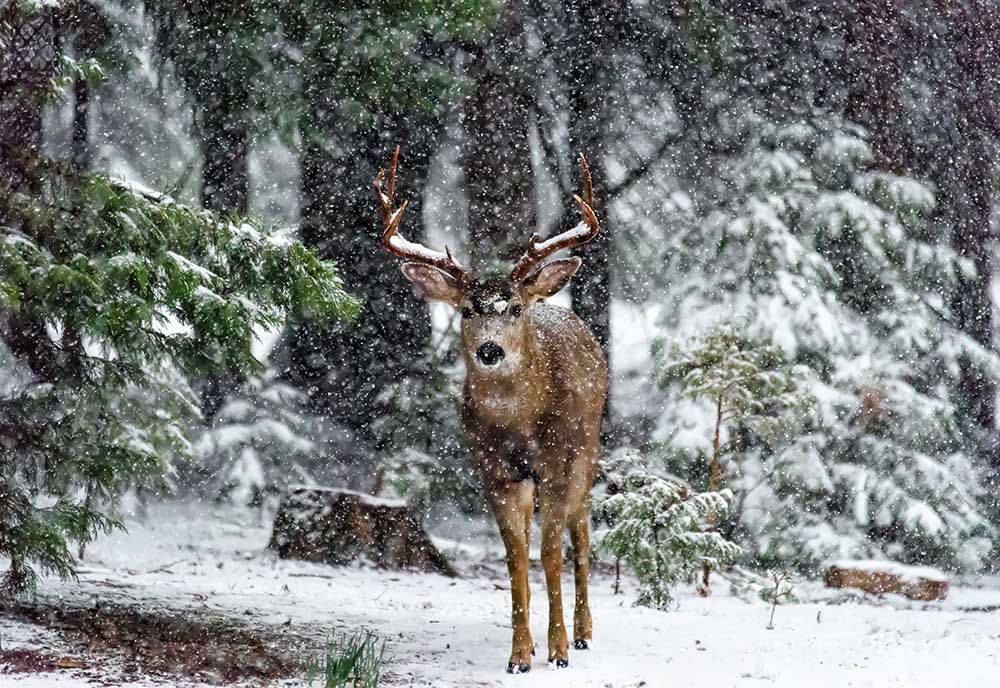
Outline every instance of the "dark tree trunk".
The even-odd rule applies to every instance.
[[[566,33],[555,51],[555,58],[567,88],[570,161],[572,168],[571,186],[578,178],[576,167],[578,154],[582,152],[587,156],[594,172],[600,175],[600,164],[604,156],[607,87],[605,78],[610,45],[623,12],[600,0],[577,0],[566,3],[565,25]],[[613,244],[610,220],[603,202],[605,183],[599,176],[595,183],[595,203],[602,222],[602,231],[595,240],[575,251],[583,261],[581,269],[570,285],[574,310],[588,325],[610,360],[611,253]],[[564,193],[566,203],[559,229],[564,229],[579,221],[579,211],[569,195]]]
[[[204,207],[217,212],[233,214],[246,214],[248,209],[249,177],[248,168],[249,132],[247,127],[248,107],[248,95],[245,89],[233,79],[220,74],[219,78],[206,85],[203,93],[198,94],[201,130],[201,146],[203,158],[202,181],[202,202]]]
[[[7,48],[0,52],[0,187],[5,191],[16,191],[30,194],[38,192],[35,170],[40,158],[43,141],[42,113],[44,97],[55,74],[61,47],[57,12],[49,10],[28,14],[12,4],[0,9],[0,23],[13,26]],[[44,319],[35,312],[27,299],[18,311],[0,314],[7,319],[0,332],[13,355],[26,364],[40,382],[56,382],[59,378],[58,350],[48,334]],[[0,226],[10,221],[0,211]]]
[[[5,37],[9,43],[0,54],[0,185],[10,190],[30,190],[32,176],[31,169],[41,151],[42,143],[42,109],[45,93],[56,70],[56,61],[59,51],[56,13],[51,11],[29,14],[12,3],[0,9],[0,22],[12,27],[10,35]]]
[[[372,182],[379,168],[386,164],[396,143],[403,143],[396,196],[409,202],[401,232],[417,241],[422,238],[422,197],[436,137],[405,128],[408,118],[401,114],[362,124],[354,114],[343,110],[324,73],[337,67],[313,55],[317,68],[304,83],[307,109],[302,121],[301,239],[324,257],[335,261],[348,289],[364,303],[358,321],[347,326],[301,319],[289,325],[284,342],[287,379],[308,393],[315,408],[350,428],[362,441],[357,459],[381,447],[389,439],[386,424],[378,419],[393,412],[383,393],[392,386],[426,372],[426,347],[431,332],[428,310],[399,272],[399,261],[382,251],[380,240],[381,229],[372,195]]]
[[[72,161],[77,168],[85,171],[91,169],[91,150],[89,144],[89,125],[90,85],[85,78],[77,78],[74,84],[74,99],[72,145]]]
[[[235,75],[225,74],[220,63],[218,77],[212,80],[196,95],[200,117],[200,142],[203,161],[201,194],[203,207],[222,214],[247,215],[249,203],[249,183],[248,160],[250,137],[247,124],[249,106],[247,90],[236,81]],[[238,390],[243,381],[242,376],[233,370],[208,374],[201,387],[201,406],[204,419],[211,420],[224,404],[228,396]]]
[[[497,260],[512,261],[523,251],[527,239],[534,230],[534,179],[531,166],[529,138],[529,115],[535,96],[525,65],[529,63],[525,38],[524,9],[520,1],[508,2],[486,44],[478,47],[472,56],[468,71],[475,84],[473,91],[463,104],[465,193],[468,201],[468,238],[473,267],[480,271],[493,269]]]
[[[991,294],[993,270],[991,251],[993,243],[990,220],[992,200],[992,162],[986,149],[973,135],[956,158],[955,177],[939,197],[942,207],[941,212],[952,227],[952,246],[962,257],[972,261],[976,269],[976,275],[969,278],[961,277],[954,294],[953,308],[958,326],[978,343],[988,349],[994,349],[993,304]],[[996,441],[996,386],[988,374],[967,360],[962,372],[961,390],[964,412],[972,422]],[[994,461],[1000,460],[1000,455],[994,454]],[[993,467],[1000,469],[1000,462]]]
[[[880,167],[901,174],[905,173],[908,163],[912,163],[912,151],[905,138],[909,130],[904,117],[901,93],[903,74],[902,17],[898,0],[872,0],[854,6],[854,12],[848,12],[848,48],[847,52],[851,82],[847,100],[847,117],[868,129],[875,155]]]
[[[230,62],[232,47],[224,43],[235,40],[226,21],[238,21],[242,13],[232,7],[220,6],[213,11],[210,7],[201,8],[197,19],[204,27],[220,36],[219,42],[211,43],[205,59],[210,66],[207,77],[198,83],[193,94],[198,118],[202,161],[202,177],[201,198],[203,207],[224,215],[247,215],[249,208],[249,177],[248,160],[250,141],[248,121],[250,112],[249,93],[241,75]],[[239,372],[228,370],[208,374],[201,384],[201,408],[205,420],[211,420],[226,402],[227,397],[236,392],[245,380]]]
[[[1000,9],[992,2],[976,2],[968,4],[954,3],[948,15],[955,34],[952,39],[960,72],[969,80],[959,88],[960,119],[952,145],[940,148],[938,164],[939,212],[952,227],[952,247],[963,257],[973,262],[977,274],[970,278],[961,277],[952,303],[959,327],[985,349],[996,351],[992,293],[994,270],[992,252],[996,245],[991,224],[991,212],[993,203],[994,151],[1000,132],[1000,89],[995,82],[1000,65]],[[962,410],[972,426],[978,430],[981,449],[996,478],[1000,482],[1000,439],[997,427],[997,385],[994,379],[972,361],[964,361],[960,389]]]

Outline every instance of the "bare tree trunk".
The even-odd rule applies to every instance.
[[[939,211],[952,228],[952,247],[963,257],[973,262],[977,273],[971,278],[960,277],[952,303],[959,327],[985,349],[996,351],[992,293],[994,270],[992,252],[997,242],[991,226],[994,165],[989,139],[1000,137],[1000,89],[996,87],[995,76],[1000,67],[1000,12],[995,3],[976,3],[969,5],[954,3],[948,15],[957,34],[954,38],[958,64],[971,83],[958,91],[963,116],[959,123],[957,140],[939,153],[946,158],[937,166],[944,178],[939,180]],[[996,481],[1000,482],[1000,439],[997,427],[997,385],[987,372],[970,361],[965,361],[960,388],[962,410],[973,427],[978,431],[980,447]]]
[[[290,323],[282,345],[287,362],[286,378],[309,394],[313,407],[352,429],[361,440],[356,457],[344,457],[347,462],[360,460],[390,440],[385,424],[377,422],[380,416],[393,411],[385,406],[383,392],[406,379],[425,374],[430,325],[427,308],[399,272],[398,262],[381,250],[371,183],[397,143],[405,143],[400,160],[399,196],[409,201],[403,232],[417,241],[423,236],[422,199],[430,162],[438,140],[434,122],[417,121],[411,124],[407,114],[387,113],[373,123],[344,110],[330,87],[337,64],[321,55],[306,55],[313,64],[304,84],[307,107],[302,119],[301,240],[318,250],[323,259],[334,259],[349,291],[358,296],[364,305],[357,322],[347,325],[314,322],[305,317]]]
[[[605,155],[604,144],[606,113],[606,69],[616,25],[622,16],[622,10],[611,6],[602,0],[576,0],[566,3],[566,32],[560,45],[556,46],[555,57],[568,90],[569,159],[574,167],[578,153],[583,152],[596,168]],[[599,178],[595,187],[595,200],[602,222],[602,231],[595,240],[575,251],[584,262],[579,274],[571,283],[570,287],[574,310],[588,325],[610,361],[610,330],[612,230],[604,202],[605,185]],[[559,229],[570,226],[578,220],[578,210],[568,197]],[[606,416],[610,414],[610,402],[605,409]]]
[[[73,164],[79,169],[85,171],[90,169],[92,157],[89,142],[89,119],[90,97],[90,85],[85,78],[78,77],[74,83],[74,102],[72,140],[72,156]]]
[[[0,23],[14,27],[5,50],[0,52],[0,185],[3,189],[31,194],[38,192],[35,170],[39,160],[43,143],[42,109],[50,79],[55,76],[61,46],[57,11],[46,10],[28,14],[12,4],[0,9]],[[36,312],[26,297],[19,310],[0,314],[7,319],[0,332],[13,355],[26,363],[40,382],[54,382],[59,379],[58,351],[48,334],[44,319]],[[0,210],[0,226],[9,221]]]
[[[248,95],[243,85],[237,82],[235,75],[225,73],[221,59],[216,59],[220,63],[217,75],[196,95],[200,126],[200,143],[202,154],[202,204],[205,208],[226,215],[247,215],[249,203],[249,182],[248,159],[250,140],[247,122],[249,108]],[[205,420],[211,420],[224,404],[228,396],[238,390],[243,381],[242,375],[234,371],[222,371],[208,374],[201,387],[201,408]]]
[[[202,203],[205,208],[221,213],[246,214],[248,209],[249,181],[248,163],[249,143],[249,134],[246,122],[248,115],[248,95],[243,87],[232,80],[221,76],[218,80],[206,88],[204,93],[199,95],[200,101],[201,146],[203,158],[202,179]]]
[[[497,258],[507,261],[515,259],[534,228],[534,178],[532,173],[529,142],[529,112],[535,101],[534,87],[525,71],[528,62],[524,23],[524,7],[520,0],[507,3],[486,44],[475,48],[468,71],[475,84],[473,91],[463,104],[465,190],[468,202],[468,239],[473,268],[480,271],[492,269]]]

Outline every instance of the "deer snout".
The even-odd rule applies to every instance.
[[[476,358],[485,365],[490,366],[495,365],[505,357],[505,352],[499,345],[492,341],[488,341],[477,348],[476,353]]]

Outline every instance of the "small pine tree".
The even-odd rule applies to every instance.
[[[678,381],[685,392],[692,399],[705,399],[711,402],[714,412],[714,427],[708,489],[713,492],[719,490],[722,483],[721,452],[721,438],[723,427],[728,425],[749,427],[760,435],[772,434],[778,430],[789,413],[809,408],[811,398],[800,389],[793,368],[786,365],[784,352],[777,347],[748,339],[731,326],[715,327],[703,337],[692,340],[685,345],[675,345],[666,357],[662,381],[668,385]]]
[[[612,524],[606,532],[599,534],[598,548],[626,562],[639,579],[640,589],[637,604],[665,610],[672,602],[671,586],[679,582],[692,579],[698,570],[716,567],[735,558],[740,549],[716,532],[704,527],[709,513],[726,511],[733,495],[728,491],[699,493],[691,491],[680,484],[652,473],[638,453],[626,452],[614,458],[604,466],[605,473],[619,491],[600,500],[595,506],[595,513]]]
[[[809,407],[809,396],[800,390],[792,369],[784,363],[784,353],[777,347],[751,340],[741,335],[732,326],[721,326],[712,330],[702,338],[692,340],[685,345],[675,345],[666,356],[663,382],[668,385],[678,381],[687,395],[694,400],[704,399],[712,403],[714,422],[708,486],[710,492],[719,492],[723,481],[721,459],[723,448],[721,440],[724,427],[750,429],[764,437],[776,433],[790,413]],[[704,595],[709,593],[709,568],[705,567],[699,591]],[[715,514],[711,509],[706,516],[709,529],[715,528]]]

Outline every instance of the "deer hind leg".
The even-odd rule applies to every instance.
[[[568,644],[563,612],[561,588],[563,533],[566,527],[567,515],[564,492],[555,490],[551,487],[547,490],[543,481],[540,492],[541,530],[541,557],[546,580],[549,606],[548,645],[548,660],[560,667],[568,666]]]
[[[490,501],[504,543],[511,587],[512,613],[512,648],[507,669],[508,673],[522,673],[530,670],[533,647],[529,625],[529,613],[530,595],[528,581],[529,560],[526,517],[530,521],[534,503],[534,485],[530,481],[520,482],[510,482],[490,490]]]
[[[588,588],[589,566],[589,525],[586,502],[583,502],[569,518],[569,525],[570,535],[573,551],[575,584],[574,627],[574,648],[579,649],[588,649],[589,642],[592,638],[592,621],[589,607]]]

